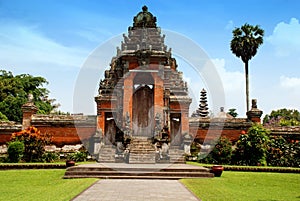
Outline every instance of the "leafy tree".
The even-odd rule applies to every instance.
[[[238,112],[237,114],[236,109],[232,108],[230,109],[229,109],[227,113],[233,117],[234,117],[234,118],[238,116]]]
[[[293,109],[289,109],[283,108],[284,109],[274,110],[270,113],[271,114],[265,116],[263,120],[263,121],[265,125],[274,126],[299,126],[300,124],[300,114],[298,110]]]
[[[249,133],[240,135],[239,139],[237,142],[236,148],[234,151],[234,157],[233,163],[240,165],[251,165],[255,166],[259,164],[265,165],[266,163],[267,150],[269,138],[268,136],[269,136],[270,131],[264,128],[262,125],[258,124],[254,124],[248,131],[248,132]]]
[[[0,121],[8,121],[8,119],[1,111],[0,114]]]
[[[27,97],[29,93],[33,94],[34,98],[34,102],[38,109],[38,113],[45,114],[49,113],[54,109],[59,105],[54,105],[54,99],[48,99],[49,91],[42,86],[48,83],[46,79],[42,77],[35,77],[31,75],[27,74],[23,74],[14,76],[11,72],[8,72],[4,70],[0,70],[0,112],[7,117],[11,121],[21,122],[22,116],[21,106],[27,101]]]
[[[26,129],[18,132],[13,133],[11,139],[12,142],[17,141],[19,141],[23,143],[25,148],[24,149],[23,160],[27,162],[33,162],[42,161],[43,159],[43,155],[45,151],[44,146],[50,144],[51,142],[51,138],[49,135],[45,134],[41,134],[39,130],[34,127],[30,127]]]
[[[232,33],[233,33],[233,37],[230,44],[231,49],[232,53],[236,55],[237,57],[241,58],[245,65],[246,88],[246,101],[247,111],[249,111],[249,81],[248,66],[249,60],[256,55],[258,47],[263,43],[264,30],[259,27],[258,25],[254,26],[250,25],[246,23],[240,28],[235,28]]]

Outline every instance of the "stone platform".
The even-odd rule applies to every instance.
[[[135,164],[113,163],[96,163],[94,164],[88,164],[70,167],[67,169],[63,178],[67,179],[72,178],[90,178],[113,179],[171,179],[194,178],[202,178],[213,177],[213,174],[209,172],[209,169],[202,167],[194,166],[186,164]]]

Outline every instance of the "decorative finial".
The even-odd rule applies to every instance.
[[[257,108],[257,99],[252,99],[252,108]]]
[[[142,8],[143,12],[147,12],[148,10],[148,8],[145,4]]]

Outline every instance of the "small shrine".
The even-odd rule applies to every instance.
[[[97,130],[102,133],[106,145],[115,145],[119,151],[131,147],[128,151],[132,157],[133,149],[133,142],[141,143],[141,139],[152,141],[152,145],[158,142],[161,144],[153,147],[155,149],[162,148],[164,139],[168,146],[178,147],[182,146],[183,141],[183,137],[189,133],[189,107],[192,100],[188,95],[188,88],[182,77],[182,72],[177,71],[177,65],[176,61],[172,56],[171,49],[166,46],[164,42],[166,36],[161,33],[161,29],[157,25],[157,19],[149,11],[145,5],[141,11],[133,18],[133,26],[128,27],[128,34],[123,34],[123,40],[120,47],[117,48],[117,55],[112,58],[109,69],[105,71],[104,78],[100,80],[99,93],[95,98],[97,105]]]

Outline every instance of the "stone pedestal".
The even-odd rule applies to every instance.
[[[252,105],[251,110],[247,112],[247,116],[249,120],[255,123],[261,123],[261,117],[263,113],[262,111],[257,108],[257,101],[256,99],[252,99]]]

